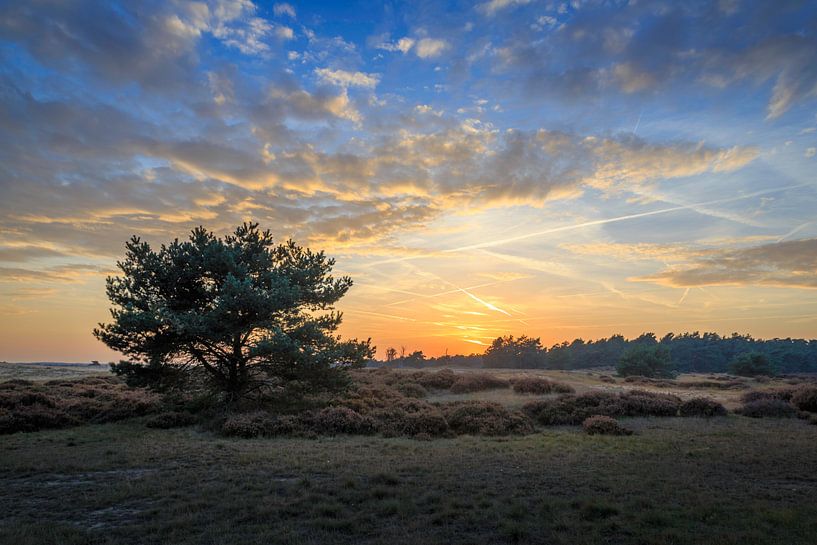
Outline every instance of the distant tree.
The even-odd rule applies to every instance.
[[[565,342],[552,346],[547,354],[547,367],[551,369],[569,369],[572,367],[574,359],[570,343]]]
[[[487,349],[483,357],[483,366],[490,368],[537,368],[544,367],[546,350],[542,346],[539,338],[534,338],[523,335],[517,338],[510,336],[496,338]]]
[[[774,368],[770,360],[765,354],[757,352],[746,352],[738,355],[729,363],[729,372],[739,376],[757,376],[761,375],[774,376],[775,372]]]
[[[386,361],[388,362],[392,362],[397,356],[397,351],[394,347],[389,347],[386,351]]]
[[[669,378],[675,376],[671,366],[671,357],[669,349],[660,345],[637,345],[628,349],[621,357],[617,366],[617,372],[619,376],[631,376],[635,375],[649,377],[656,377]]]
[[[374,353],[369,341],[342,341],[335,333],[343,316],[331,309],[353,283],[349,277],[333,278],[330,273],[335,262],[322,252],[314,253],[290,241],[276,246],[269,231],[260,231],[257,224],[245,223],[223,239],[199,226],[184,243],[178,239],[156,251],[135,236],[126,244],[126,258],[118,263],[123,275],[107,278],[107,294],[113,306],[111,323],[100,324],[93,334],[111,348],[129,356],[131,360],[111,367],[131,382],[158,385],[178,384],[196,370],[204,372],[209,384],[228,401],[237,401],[251,392],[266,389],[297,395],[341,388],[346,382],[345,368],[361,366]]]

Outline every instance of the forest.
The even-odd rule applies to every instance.
[[[760,353],[765,355],[779,374],[817,372],[817,339],[758,339],[748,335],[734,333],[726,337],[710,332],[697,332],[676,334],[670,333],[658,339],[654,333],[645,333],[630,340],[618,334],[596,340],[586,341],[580,338],[548,347],[543,346],[538,338],[505,336],[495,339],[484,354],[454,355],[427,358],[420,350],[398,356],[396,351],[387,351],[386,361],[372,360],[368,365],[376,367],[418,368],[450,366],[476,368],[582,369],[615,365],[627,350],[640,346],[663,346],[670,350],[672,369],[679,373],[708,373],[727,372],[732,361],[741,354]]]

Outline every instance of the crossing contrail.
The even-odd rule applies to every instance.
[[[588,227],[624,221],[674,212],[704,206],[739,201],[763,195],[780,192],[805,186],[810,184],[800,184],[781,188],[763,190],[740,196],[682,205],[646,212],[638,213],[562,226],[497,240],[474,244],[440,251],[442,253],[452,253],[502,245],[544,235],[580,229]]]

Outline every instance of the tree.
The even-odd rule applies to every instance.
[[[539,338],[533,338],[523,335],[517,338],[510,336],[496,338],[486,350],[483,359],[484,366],[490,368],[535,368],[544,367],[546,350],[542,346]]]
[[[389,347],[386,351],[386,360],[387,362],[391,362],[395,360],[397,356],[397,351],[394,347]]]
[[[635,375],[649,377],[657,377],[670,378],[675,376],[671,366],[671,358],[670,351],[665,346],[657,345],[642,345],[631,346],[621,357],[617,366],[617,372],[619,376],[630,376]]]
[[[744,352],[735,357],[729,364],[729,369],[730,373],[740,376],[757,376],[761,375],[774,376],[775,372],[771,362],[765,354],[758,352]]]
[[[360,366],[374,354],[369,341],[343,341],[335,333],[343,316],[332,307],[353,285],[350,277],[333,278],[330,274],[335,261],[289,241],[276,246],[269,231],[260,231],[256,223],[245,223],[228,236],[219,238],[202,227],[194,229],[186,242],[175,240],[156,251],[135,235],[127,242],[125,259],[117,263],[124,275],[107,278],[107,294],[113,306],[111,323],[99,325],[93,334],[111,348],[132,358],[112,367],[131,382],[158,385],[177,384],[196,370],[203,371],[210,385],[230,403],[262,388],[296,395],[338,389],[345,383],[345,368]]]

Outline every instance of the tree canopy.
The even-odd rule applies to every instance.
[[[113,367],[131,381],[154,384],[174,384],[194,370],[204,371],[210,385],[229,401],[236,401],[251,392],[266,390],[298,395],[338,388],[344,383],[344,369],[361,365],[374,354],[369,341],[343,340],[335,333],[343,316],[332,307],[353,285],[349,277],[334,278],[331,273],[335,261],[289,241],[276,245],[269,231],[260,231],[257,223],[245,223],[223,239],[202,227],[194,229],[186,241],[175,240],[156,251],[135,235],[126,244],[126,257],[117,264],[123,275],[107,278],[107,294],[113,306],[111,322],[94,329],[95,337],[131,359]]]
[[[487,349],[483,357],[484,366],[494,368],[538,368],[544,366],[546,350],[542,347],[540,339],[522,335],[517,338],[510,336],[496,338]]]
[[[669,378],[674,376],[671,364],[671,357],[669,349],[663,346],[653,344],[649,345],[636,345],[628,350],[621,356],[617,366],[617,373],[621,376],[631,376],[635,375],[649,377],[658,377]]]

